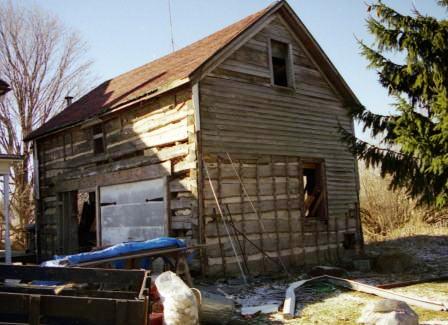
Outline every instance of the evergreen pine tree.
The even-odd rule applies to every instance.
[[[394,114],[388,116],[375,114],[363,107],[353,107],[350,111],[351,115],[363,125],[364,131],[370,130],[373,137],[382,139],[379,145],[373,145],[356,138],[352,134],[341,128],[340,130],[351,151],[368,166],[379,167],[382,176],[391,175],[391,189],[405,188],[409,196],[418,200],[420,204],[435,205],[440,208],[448,206],[448,20],[423,15],[414,9],[412,16],[401,14],[378,0],[367,9],[372,15],[367,21],[368,30],[374,37],[375,41],[371,47],[360,41],[362,54],[370,62],[369,67],[377,71],[380,82],[396,100]],[[448,11],[448,0],[439,0],[438,4]]]

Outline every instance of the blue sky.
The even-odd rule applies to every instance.
[[[171,44],[168,8],[168,0],[36,0],[16,0],[28,4],[35,4],[57,15],[69,27],[78,31],[90,48],[87,56],[94,61],[93,72],[101,82],[171,52]],[[370,43],[371,39],[366,31],[365,20],[368,15],[364,0],[289,0],[290,4],[314,36],[363,104],[374,111],[384,113],[390,110],[389,105],[391,101],[386,92],[378,83],[375,72],[366,68],[367,61],[359,55],[359,47],[354,36]],[[269,5],[273,1],[265,0],[171,0],[175,44],[178,49]],[[420,12],[446,18],[446,12],[436,5],[436,0],[384,0],[383,2],[404,13],[409,13],[413,4]]]

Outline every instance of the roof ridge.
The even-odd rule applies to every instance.
[[[187,79],[206,62],[229,44],[278,5],[286,0],[277,0],[266,7],[210,34],[174,52],[170,53],[102,82],[72,104],[54,116],[45,123],[27,135],[24,140],[28,141],[43,135],[75,124],[103,113],[109,109],[118,107],[136,99],[153,90],[177,80]]]
[[[284,0],[277,0],[260,10],[242,18],[235,22],[225,26],[197,40],[192,43],[188,44],[181,48],[174,51],[175,52],[168,53],[164,55],[153,60],[143,64],[128,71],[122,73],[103,82],[105,82],[116,79],[125,75],[134,73],[135,71],[145,67],[153,64],[164,59],[166,59],[179,53],[195,46],[199,43],[203,42],[219,33],[221,33],[244,21],[249,18],[257,16],[261,13],[265,13],[279,3],[287,1]],[[262,18],[261,17],[256,17],[257,19]]]

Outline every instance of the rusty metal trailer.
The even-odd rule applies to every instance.
[[[144,325],[148,323],[148,310],[149,302],[148,287],[150,283],[148,272],[141,270],[121,270],[78,268],[23,266],[0,265],[0,324],[10,323],[19,324],[115,324]]]

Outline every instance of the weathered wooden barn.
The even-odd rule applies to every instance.
[[[323,51],[288,4],[280,1],[189,46],[105,82],[78,100],[26,137],[34,143],[39,253],[41,259],[129,240],[141,240],[166,235],[182,238],[191,244],[206,244],[197,256],[203,271],[211,273],[236,271],[235,258],[213,194],[213,189],[225,215],[231,214],[235,225],[245,236],[238,237],[250,267],[253,271],[273,270],[278,266],[266,259],[248,240],[253,242],[273,257],[280,257],[286,265],[300,265],[336,258],[342,246],[359,237],[358,207],[358,178],[356,161],[339,138],[338,125],[353,133],[353,123],[346,108],[359,102]]]

